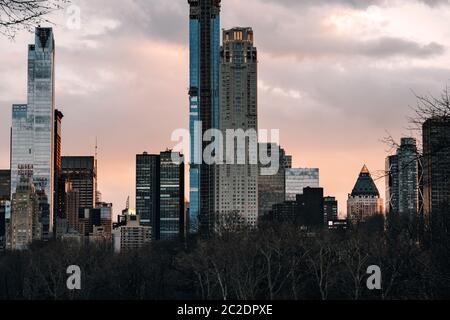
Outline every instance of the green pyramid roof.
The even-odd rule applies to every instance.
[[[351,195],[354,196],[378,196],[380,195],[378,190],[374,182],[366,165],[364,165],[361,171],[357,181],[354,187]]]

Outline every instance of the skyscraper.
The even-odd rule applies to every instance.
[[[10,201],[4,200],[0,200],[0,251],[2,251],[6,249],[7,245],[7,238],[10,238],[10,229],[11,209],[11,205]]]
[[[223,44],[221,52],[220,79],[220,123],[219,127],[225,139],[224,144],[224,154],[232,153],[234,157],[232,163],[227,162],[216,167],[216,193],[215,213],[221,215],[237,214],[246,225],[256,226],[258,217],[258,201],[257,182],[258,178],[257,147],[257,51],[253,44],[253,30],[249,28],[235,28],[223,31]],[[233,137],[227,135],[227,130],[240,130],[249,134],[242,138],[242,143]],[[244,157],[244,161],[238,163],[238,157]],[[250,147],[254,145],[254,151]],[[229,150],[230,144],[233,149]]]
[[[291,156],[286,155],[285,150],[275,143],[259,143],[259,149],[267,153],[268,156],[271,157],[277,154],[279,155],[279,167],[277,172],[272,175],[268,175],[262,174],[262,169],[270,165],[259,164],[258,189],[258,205],[259,217],[263,217],[271,212],[273,205],[285,202],[285,197],[286,185],[285,181],[286,179],[285,170],[291,167],[292,161]]]
[[[72,189],[78,190],[79,196],[79,204],[80,208],[95,208],[96,206],[97,173],[97,169],[95,163],[95,158],[92,156],[63,156],[61,162],[60,179],[64,182],[70,182],[72,186]]]
[[[64,206],[63,208],[64,200],[64,193],[65,187],[63,182],[60,178],[60,174],[62,165],[61,161],[62,143],[62,122],[63,114],[60,110],[55,110],[54,119],[54,198],[53,211],[54,225],[56,225],[57,220],[65,219],[64,214]]]
[[[285,170],[286,179],[285,177],[286,191],[286,201],[295,201],[298,194],[303,194],[303,190],[308,187],[315,188],[319,188],[320,185],[319,180],[319,168],[289,168]]]
[[[156,231],[159,230],[160,190],[160,155],[151,155],[146,152],[142,154],[136,155],[136,212],[140,219],[140,223],[144,226],[150,226],[152,229],[152,236],[156,239],[157,235]]]
[[[10,244],[12,250],[22,250],[27,248],[33,241],[42,240],[42,224],[40,223],[39,210],[39,202],[34,183],[33,184],[31,178],[22,175],[18,185],[16,185],[15,191],[12,196],[11,236]]]
[[[151,226],[143,226],[138,215],[126,214],[121,217],[122,221],[121,221],[119,226],[113,230],[113,243],[115,252],[122,252],[127,251],[136,250],[151,242],[152,237],[151,234]]]
[[[44,234],[51,234],[53,227],[53,209],[54,159],[54,114],[55,110],[54,87],[54,68],[55,46],[52,28],[40,28],[35,29],[35,44],[29,45],[28,50],[28,104],[13,105],[11,148],[11,193],[15,193],[23,174],[30,176],[37,190],[41,190],[47,198],[49,209],[48,225],[44,225]]]
[[[205,164],[202,160],[203,151],[209,143],[202,139],[206,131],[212,128],[218,128],[219,124],[219,73],[220,51],[220,0],[188,0],[190,7],[190,26],[189,30],[190,44],[190,83],[189,87],[190,113],[190,132],[191,136],[190,157],[190,215],[189,219],[190,225],[189,230],[191,234],[199,232],[208,237],[213,230],[214,222],[214,166]]]
[[[420,169],[420,156],[417,149],[415,138],[401,138],[401,144],[397,150],[396,155],[388,157],[386,161],[386,170],[388,174],[386,182],[386,210],[393,213],[407,214],[412,217],[415,217],[419,211],[421,195],[419,184],[421,170]]]
[[[450,218],[448,214],[450,206],[450,119],[447,117],[437,117],[427,120],[423,125],[423,179],[424,201],[424,213],[428,223],[433,221],[436,227],[442,227],[443,220],[436,218],[440,217],[445,219],[448,229],[450,225]]]
[[[367,167],[364,165],[360,173],[357,181],[352,191],[348,198],[347,205],[347,214],[348,218],[352,223],[357,224],[361,222],[364,222],[371,217],[377,214],[384,214],[383,201]]]
[[[301,220],[303,225],[310,227],[318,228],[324,226],[324,192],[323,188],[316,188],[306,187],[301,194],[296,195],[296,200],[299,206]]]
[[[328,221],[336,221],[339,219],[338,208],[338,202],[335,197],[331,197],[327,196],[329,197],[324,197],[324,223],[328,225]]]
[[[185,203],[184,194],[184,164],[183,155],[170,151],[166,151],[160,153],[160,213],[159,230],[155,230],[158,234],[157,239],[166,240],[178,240],[183,239],[184,235],[185,212],[184,207]],[[173,160],[176,158],[181,159],[180,164]]]
[[[399,180],[398,163],[398,158],[397,154],[386,157],[386,176],[385,180],[386,192],[386,213],[392,213],[390,212],[397,213],[399,210],[399,188],[398,184]]]
[[[11,192],[10,188],[11,184],[11,171],[9,170],[0,170],[0,201],[4,200],[5,201],[9,201],[11,196]]]

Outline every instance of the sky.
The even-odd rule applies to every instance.
[[[258,113],[260,129],[280,129],[280,144],[293,158],[294,167],[320,167],[320,181],[327,195],[337,196],[339,203],[339,211],[345,215],[347,197],[354,185],[364,163],[376,177],[380,177],[389,148],[381,141],[389,132],[396,138],[417,133],[409,132],[407,118],[415,101],[414,93],[437,95],[450,80],[450,3],[442,0],[222,0],[221,28],[253,27],[258,55]],[[73,28],[67,23],[73,17],[67,10],[52,14],[56,44],[56,105],[63,113],[63,155],[94,155],[96,137],[99,147],[99,187],[104,201],[113,202],[116,213],[124,208],[128,195],[134,205],[135,155],[144,151],[156,153],[176,145],[170,137],[174,130],[188,127],[189,108],[188,103],[188,5],[186,0],[72,0],[80,10],[80,28]],[[11,104],[26,103],[27,44],[34,42],[32,34],[22,31],[13,41],[0,36],[0,168],[9,168],[9,132],[11,124]],[[376,183],[384,198],[384,179],[377,179]]]

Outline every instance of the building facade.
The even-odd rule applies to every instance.
[[[185,211],[184,182],[184,164],[183,155],[170,151],[166,151],[160,153],[160,209],[159,230],[155,230],[158,234],[157,239],[164,240],[180,240],[184,238]]]
[[[251,227],[256,227],[258,218],[258,169],[257,156],[258,152],[257,131],[257,51],[253,44],[253,30],[249,28],[235,28],[223,31],[223,45],[221,51],[220,78],[220,116],[219,127],[225,140],[223,146],[226,163],[217,165],[215,175],[216,179],[215,206],[215,213],[222,216],[237,215],[242,223]],[[227,132],[243,132],[245,137],[238,138],[234,135],[227,135]],[[221,217],[216,217],[216,221],[222,221]]]
[[[65,220],[64,207],[63,208],[64,200],[64,185],[61,181],[60,176],[62,165],[62,125],[63,113],[56,109],[54,116],[54,175],[53,179],[54,187],[54,193],[53,216],[54,220],[53,222],[54,226],[56,226],[58,220]],[[56,227],[55,227],[54,231],[56,234]]]
[[[54,166],[54,114],[55,110],[54,87],[54,72],[55,44],[52,28],[35,28],[35,44],[29,45],[28,50],[28,104],[13,105],[12,120],[11,151],[11,193],[15,193],[22,175],[31,177],[36,189],[42,191],[47,199],[49,208],[49,218],[45,217],[49,222],[43,226],[43,233],[51,236],[53,229]]]
[[[188,0],[190,8],[189,17],[190,80],[189,89],[190,132],[191,136],[190,155],[190,203],[189,232],[194,234],[200,232],[206,237],[210,236],[214,226],[214,188],[215,184],[214,171],[214,166],[205,164],[202,160],[203,151],[208,144],[202,138],[207,130],[219,127],[219,74],[220,52],[220,0]]]
[[[10,241],[10,248],[13,250],[22,250],[27,249],[32,242],[42,240],[42,225],[40,222],[41,217],[39,215],[39,202],[34,183],[32,182],[32,178],[28,177],[22,176],[20,182],[16,185],[15,192],[12,196],[12,210],[10,232],[11,237]]]
[[[387,174],[386,183],[386,212],[397,213],[414,217],[422,211],[421,205],[423,202],[423,198],[420,186],[421,176],[421,157],[418,151],[415,138],[402,138],[401,143],[396,154],[387,158],[386,163],[386,170]]]
[[[115,253],[137,250],[150,243],[152,239],[151,232],[151,227],[143,225],[138,215],[123,215],[119,224],[113,231],[113,244]]]
[[[450,226],[450,218],[448,214],[450,207],[450,119],[447,117],[437,117],[427,120],[423,125],[423,182],[424,204],[424,212],[427,224],[431,223],[440,228],[444,226],[448,230]]]
[[[139,217],[140,223],[144,226],[150,226],[154,231],[159,230],[160,204],[160,155],[152,155],[145,152],[144,153],[136,156],[136,212]],[[157,235],[155,231],[153,234],[155,240]]]
[[[61,162],[60,183],[70,182],[73,190],[78,190],[79,194],[79,204],[81,208],[96,208],[97,171],[95,157],[91,156],[63,156]]]
[[[338,204],[338,202],[335,197],[326,196],[328,197],[324,197],[324,223],[327,224],[329,220],[330,221],[335,221],[339,219]]]
[[[273,205],[285,202],[286,186],[285,180],[286,178],[285,171],[290,168],[292,161],[292,157],[287,155],[286,154],[285,150],[275,143],[259,143],[259,153],[265,153],[270,158],[278,156],[278,171],[274,174],[263,174],[263,169],[271,165],[262,164],[260,158],[259,165],[258,188],[258,205],[259,217],[263,217],[271,212]]]
[[[320,188],[319,175],[319,169],[315,168],[289,168],[285,170],[286,179],[285,177],[286,191],[286,201],[295,201],[297,195],[302,194],[304,189],[308,187],[315,188]]]
[[[384,210],[383,199],[380,198],[379,192],[375,184],[367,167],[364,164],[357,181],[352,191],[348,198],[347,205],[347,214],[348,218],[354,225],[361,223],[366,222],[369,218],[378,214],[383,214]]]

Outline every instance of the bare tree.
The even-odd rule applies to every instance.
[[[12,39],[14,38],[17,32],[24,29],[27,30],[31,30],[38,25],[42,23],[52,23],[48,20],[47,15],[55,11],[63,8],[65,4],[69,3],[71,0],[0,0],[0,34]]]

